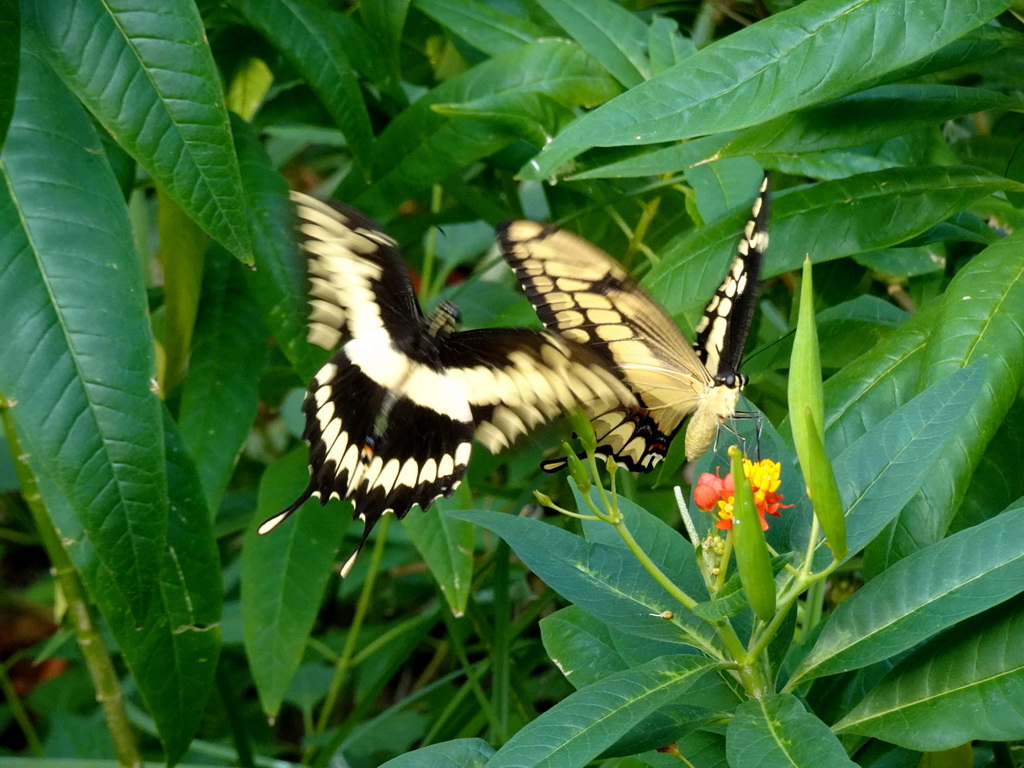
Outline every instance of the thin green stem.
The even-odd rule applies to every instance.
[[[670,580],[640,547],[622,520],[613,524],[617,532],[634,556],[662,588],[691,612],[698,603]]]
[[[492,694],[492,700],[498,727],[494,734],[494,743],[501,744],[508,740],[510,689],[510,670],[511,664],[509,628],[509,563],[510,551],[509,546],[504,540],[500,540],[497,547],[493,584],[494,594],[493,606],[494,610]]]
[[[493,708],[480,684],[478,674],[470,660],[458,631],[455,618],[445,606],[442,610],[442,616],[448,629],[448,635],[451,642],[452,648],[466,675],[468,684],[482,709],[486,713],[492,732],[497,732],[500,728]]]
[[[432,297],[436,292],[436,288],[433,284],[433,276],[436,259],[438,232],[437,226],[431,226],[428,230],[425,241],[423,261],[421,273],[420,292],[422,299],[426,300]],[[438,185],[432,187],[430,211],[435,214],[440,212],[443,196],[442,188]]]
[[[90,675],[112,739],[119,764],[131,768],[142,766],[142,759],[137,746],[134,733],[125,712],[123,694],[111,657],[91,613],[85,589],[71,560],[58,536],[15,428],[10,406],[0,393],[0,405],[6,436],[22,491],[22,495],[29,509],[38,534],[50,560],[54,577],[68,605],[68,615],[71,619],[86,667]]]
[[[0,662],[0,685],[12,716],[18,725],[31,751],[36,755],[40,757],[44,756],[43,746],[20,697],[15,689],[4,664]]]
[[[734,542],[732,531],[730,528],[725,538],[722,555],[720,561],[718,574],[716,574],[715,585],[715,593],[717,594],[723,587],[726,581]]]
[[[372,553],[369,572],[366,580],[363,585],[346,641],[341,655],[337,661],[325,701],[317,720],[316,733],[324,733],[337,704],[341,687],[348,672],[362,626],[369,607],[387,536],[387,532],[391,519],[391,515],[384,515],[378,524],[378,533]]]

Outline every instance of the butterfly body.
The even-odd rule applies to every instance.
[[[503,252],[545,327],[594,350],[615,371],[637,397],[637,406],[587,410],[598,441],[597,451],[633,471],[649,472],[665,457],[669,443],[689,416],[685,446],[688,461],[697,459],[709,448],[722,424],[732,416],[746,380],[738,370],[754,310],[761,257],[767,245],[767,176],[731,268],[706,310],[697,330],[697,345],[691,346],[662,307],[608,254],[579,237],[556,227],[525,221],[507,222],[498,230]],[[543,463],[544,470],[555,471],[566,465],[563,458]]]
[[[635,398],[592,352],[552,333],[520,329],[456,330],[458,311],[452,304],[443,303],[429,315],[423,315],[396,243],[360,212],[294,193],[300,243],[308,259],[310,290],[309,341],[336,352],[311,380],[303,405],[307,425],[302,436],[310,445],[310,480],[305,490],[291,505],[259,526],[260,534],[272,530],[310,498],[351,500],[364,529],[360,545],[341,571],[345,576],[375,523],[387,512],[403,518],[414,504],[426,509],[435,499],[451,495],[465,476],[474,438],[494,453],[508,446],[515,438],[582,401],[601,408],[635,403]]]

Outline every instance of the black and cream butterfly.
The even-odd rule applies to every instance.
[[[302,407],[307,420],[303,437],[310,445],[308,486],[292,504],[260,525],[259,533],[268,533],[312,496],[324,504],[331,498],[350,499],[365,528],[358,546],[341,571],[345,576],[375,523],[388,511],[403,518],[414,504],[426,509],[435,499],[451,495],[464,477],[474,438],[494,453],[506,447],[517,437],[579,403],[600,410],[635,402],[633,395],[591,350],[550,332],[508,328],[455,331],[458,315],[456,307],[444,302],[428,317],[422,313],[397,243],[362,213],[341,204],[328,204],[294,192],[298,239],[307,259],[310,311],[307,336],[312,343],[336,352],[311,381]]]
[[[665,457],[670,442],[688,416],[685,451],[688,460],[696,460],[708,450],[721,425],[733,415],[746,378],[738,371],[755,307],[762,256],[768,244],[769,187],[766,174],[730,270],[708,305],[696,329],[697,341],[692,347],[666,312],[615,260],[589,242],[558,228],[527,221],[507,222],[498,230],[502,249],[545,327],[574,342],[585,344],[599,354],[637,396],[638,406],[586,409],[598,440],[597,453],[612,457],[630,471],[649,472]],[[547,461],[541,466],[549,472],[564,468],[565,458]]]

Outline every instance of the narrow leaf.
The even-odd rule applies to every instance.
[[[499,55],[536,41],[543,35],[542,30],[529,21],[499,10],[478,0],[415,0],[416,7],[451,32],[482,52],[492,56]]]
[[[439,499],[433,503],[428,513],[422,514],[418,509],[402,520],[402,525],[427,564],[453,614],[458,617],[464,615],[472,587],[474,542],[476,533],[472,523],[443,514],[448,505],[465,506],[470,501],[468,493],[456,493],[456,499]]]
[[[609,0],[590,0],[586,3],[575,3],[570,0],[538,0],[538,4],[586,51],[598,61],[617,80],[627,88],[637,85],[652,75],[646,53],[647,27],[639,17]]]
[[[958,533],[904,558],[868,583],[836,609],[811,651],[803,660],[790,681],[789,688],[805,679],[859,668],[891,657],[965,618],[972,616],[1017,594],[1024,579],[1024,556],[1018,543],[1024,535],[1024,507],[1017,507],[973,528]]]
[[[822,103],[854,91],[932,53],[994,17],[1008,6],[1007,0],[983,0],[966,9],[947,0],[936,7],[934,0],[879,0],[869,3],[858,1],[803,3],[711,44],[673,68],[644,83],[580,119],[544,149],[523,173],[534,179],[546,178],[568,159],[593,146],[625,146],[678,140],[752,126],[796,109]]]
[[[808,252],[815,263],[900,244],[993,193],[1019,187],[1012,181],[969,167],[928,167],[891,169],[836,181],[823,182],[775,195],[772,205],[771,243],[763,273],[766,277],[797,269]],[[746,216],[738,210],[733,215],[704,228],[680,236],[662,250],[662,259],[643,281],[671,314],[684,313],[690,320],[698,317],[705,297],[714,293],[738,240]]]
[[[379,768],[417,768],[428,765],[432,768],[483,768],[494,753],[493,748],[483,740],[474,738],[455,739],[409,752],[386,762]]]
[[[346,40],[343,27],[347,28],[347,34],[358,34],[361,30],[344,16],[320,5],[291,0],[230,0],[232,4],[254,28],[261,32],[305,79],[344,135],[357,167],[366,173],[372,148],[373,135],[369,117],[356,74],[346,52],[352,47]]]
[[[1007,741],[1024,738],[1024,610],[1020,597],[1008,603],[1000,605],[938,637],[903,660],[848,714],[835,727],[835,731],[871,736],[915,750],[932,751],[947,749],[976,740]]]
[[[590,614],[626,632],[669,642],[703,644],[710,636],[710,629],[669,596],[623,547],[591,543],[549,524],[492,511],[448,510],[447,515],[470,521],[495,532],[508,542],[526,565],[551,587]],[[666,610],[671,611],[671,618],[662,618]]]
[[[488,764],[488,768],[511,768],[515,766],[550,766],[585,765],[655,710],[681,697],[704,674],[718,666],[717,662],[697,656],[666,656],[639,667],[616,674],[574,693],[528,724],[500,748]]]
[[[299,448],[270,466],[264,474],[260,485],[258,506],[243,545],[241,569],[241,603],[244,643],[263,710],[270,717],[277,714],[300,663],[331,572],[347,522],[347,515],[339,513],[339,504],[320,507],[316,500],[311,500],[269,534],[260,537],[256,530],[261,521],[279,512],[298,494],[307,482],[306,449]]]
[[[266,333],[245,281],[245,267],[230,259],[228,254],[216,244],[207,252],[202,300],[198,315],[189,372],[183,388],[179,413],[179,423],[183,439],[199,470],[208,508],[215,516],[239,454],[257,413],[259,401],[259,379],[262,371],[267,340]]]
[[[926,385],[978,360],[985,359],[985,384],[969,415],[962,420],[954,441],[948,445],[935,470],[935,481],[923,487],[889,532],[869,553],[871,570],[876,570],[940,538],[944,535],[969,484],[970,478],[986,447],[1024,384],[1024,334],[1016,308],[1024,304],[1024,233],[1018,232],[990,246],[972,260],[958,273],[945,292],[937,324],[930,338],[923,363],[921,384]]]

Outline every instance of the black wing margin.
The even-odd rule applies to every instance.
[[[695,329],[696,337],[694,348],[701,361],[716,380],[725,380],[738,376],[756,305],[763,256],[769,242],[768,225],[770,210],[770,192],[769,175],[765,173],[750,217],[746,224],[735,257],[725,278],[706,307],[702,318]]]

